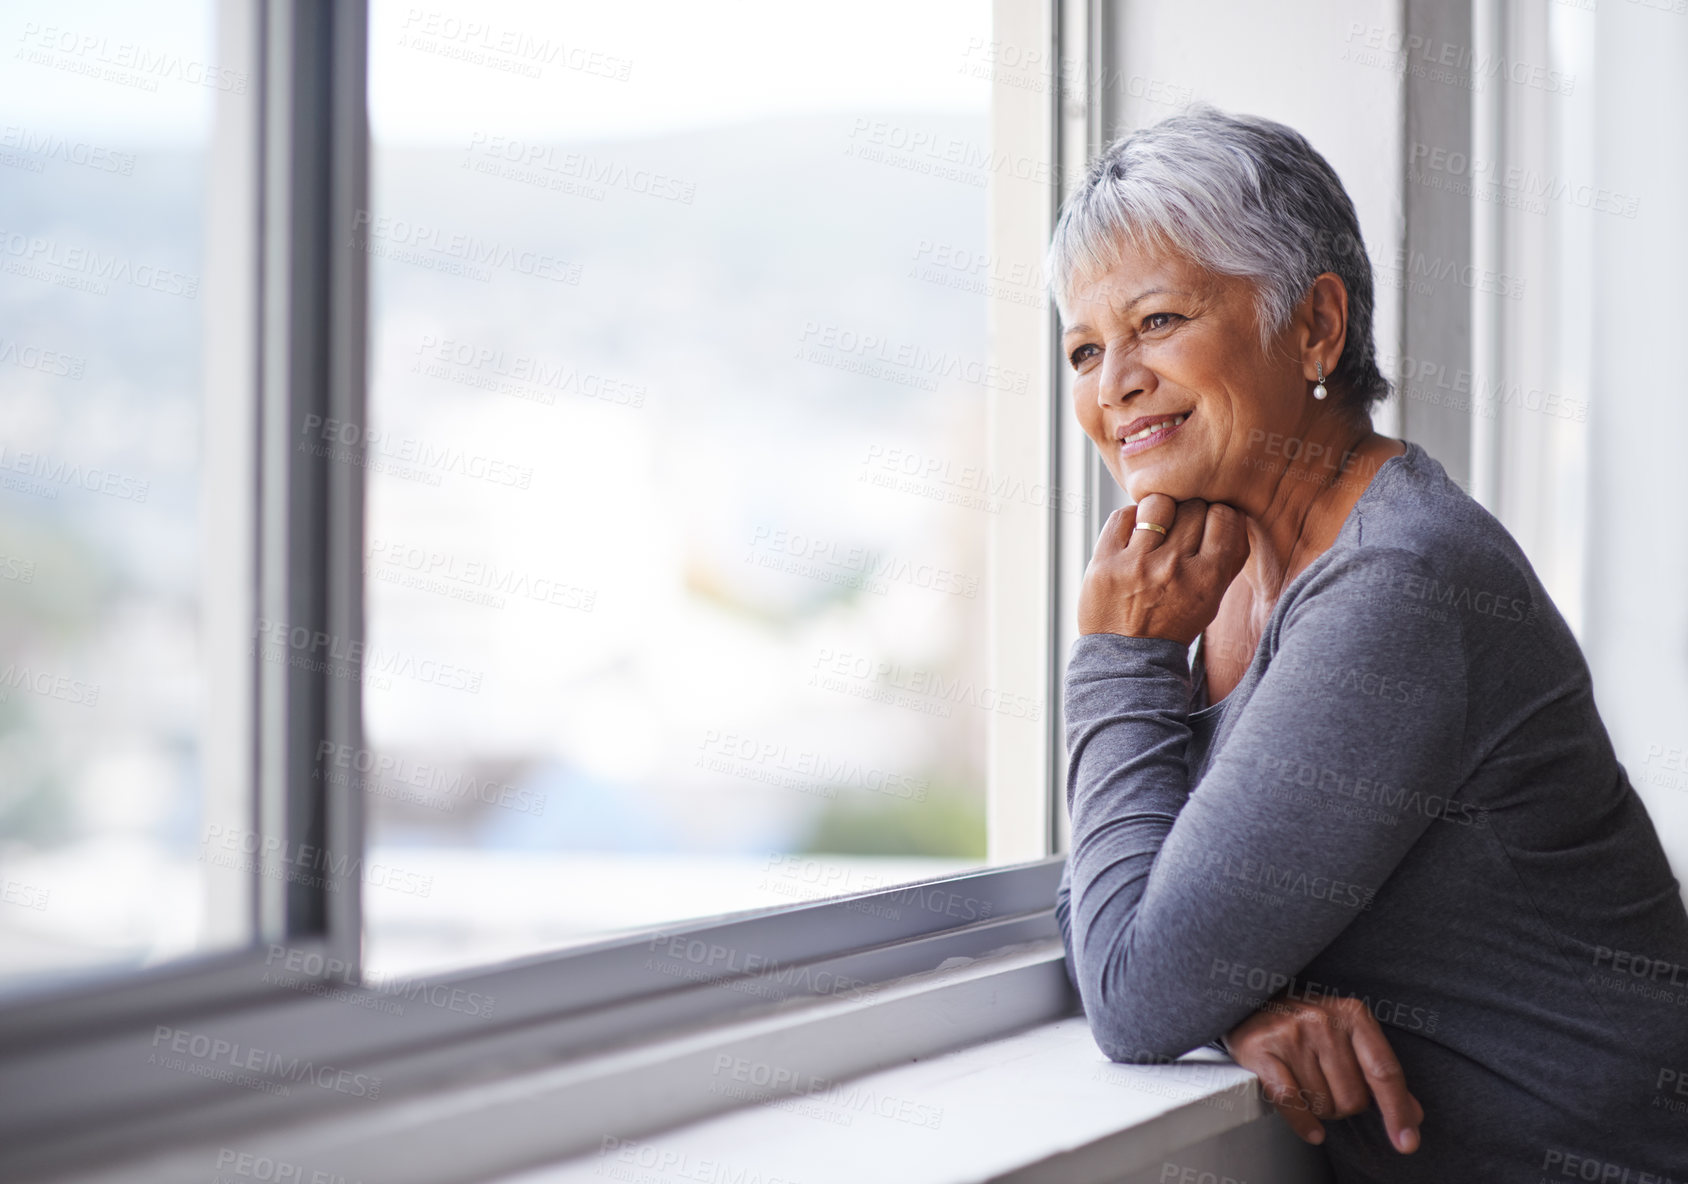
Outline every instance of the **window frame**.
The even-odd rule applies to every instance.
[[[1043,687],[1048,710],[1035,722],[993,719],[987,799],[991,867],[829,899],[697,919],[491,966],[426,977],[429,985],[497,1000],[492,1022],[447,1006],[417,1006],[398,1017],[363,1006],[380,993],[358,984],[364,823],[360,794],[312,775],[323,744],[360,746],[360,681],[251,658],[254,804],[258,832],[359,857],[309,887],[271,873],[256,877],[253,945],[0,1007],[0,1122],[0,1176],[88,1169],[233,1129],[318,1119],[343,1096],[306,1088],[285,1098],[147,1065],[163,1033],[186,1032],[354,1070],[377,1067],[398,1097],[420,1096],[447,1079],[515,1073],[541,1055],[553,1065],[792,1014],[808,1015],[816,1033],[856,1004],[871,1028],[875,996],[903,980],[933,975],[931,991],[954,989],[956,960],[976,964],[969,981],[1001,971],[973,1027],[915,1036],[893,1024],[877,1039],[855,1040],[845,1060],[859,1070],[1071,1011],[1052,903],[1066,843],[1059,694],[1077,587],[1098,520],[1101,465],[1067,421],[1055,308],[992,301],[992,358],[1032,374],[1031,398],[991,396],[990,458],[997,472],[1028,474],[1051,492],[1046,505],[993,522],[991,578],[1004,580],[991,611],[993,684]],[[353,643],[363,637],[363,471],[358,444],[330,458],[298,446],[311,416],[365,424],[367,255],[349,246],[355,215],[368,208],[367,5],[316,0],[218,0],[220,36],[240,39],[254,66],[259,172],[253,216],[257,266],[251,296],[255,353],[249,388],[255,432],[253,564],[256,617]],[[1048,186],[990,187],[992,257],[1039,261],[1065,188],[1095,137],[1096,93],[1063,95],[1063,70],[1076,53],[1098,79],[1094,0],[992,1],[995,42],[1047,50],[1052,86],[993,85],[992,134],[1046,167]],[[289,987],[270,982],[278,950],[305,965]],[[670,1099],[641,1116],[656,1124],[679,1113]],[[1081,512],[1065,512],[1060,490],[1083,491]],[[843,977],[863,998],[841,1001],[835,986]],[[1044,628],[1006,627],[1033,618]]]

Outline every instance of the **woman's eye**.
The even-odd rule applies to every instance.
[[[1070,363],[1076,369],[1091,355],[1085,351],[1093,351],[1097,348],[1092,344],[1087,343],[1076,347],[1069,356]]]
[[[1145,328],[1150,330],[1162,328],[1179,318],[1176,313],[1158,312],[1145,317],[1143,324]]]

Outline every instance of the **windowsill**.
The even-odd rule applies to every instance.
[[[498,1179],[496,1184],[598,1184],[604,1179],[642,1180],[733,1179],[840,1184],[887,1178],[886,1164],[895,1164],[897,1181],[942,1182],[1000,1179],[1116,1182],[1144,1171],[1157,1180],[1170,1162],[1188,1168],[1231,1136],[1257,1125],[1279,1128],[1248,1132],[1247,1177],[1267,1180],[1261,1151],[1279,1160],[1286,1179],[1305,1179],[1300,1146],[1260,1099],[1253,1075],[1214,1050],[1197,1051],[1175,1065],[1139,1066],[1111,1063],[1097,1050],[1083,1016],[1071,1016],[1010,1036],[842,1082],[819,1081],[776,1102],[760,1103],[641,1139],[606,1138],[598,1152]]]
[[[414,1184],[534,1184],[604,1178],[652,1182],[725,1179],[787,1184],[888,1178],[882,1165],[896,1162],[898,1181],[1018,1180],[1130,1184],[1157,1179],[1167,1163],[1266,1184],[1320,1179],[1317,1161],[1261,1103],[1252,1075],[1208,1049],[1166,1066],[1114,1065],[1097,1049],[1065,979],[1060,941],[1047,933],[942,961],[930,969],[882,981],[858,994],[786,1000],[727,1022],[709,1021],[583,1056],[534,1059],[512,1072],[494,1072],[467,1047],[442,1051],[430,1088],[296,1116],[280,1125],[217,1121],[192,1138],[78,1174],[83,1184],[240,1177],[242,1165],[289,1165],[302,1179],[403,1179]],[[403,1079],[403,1057],[361,1066],[383,1080]],[[543,1023],[523,1027],[526,1046],[536,1052],[551,1043]],[[980,936],[1025,933],[1024,921],[985,924]]]

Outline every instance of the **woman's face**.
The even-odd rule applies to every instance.
[[[1135,502],[1154,491],[1182,500],[1196,497],[1239,505],[1258,471],[1243,463],[1271,438],[1296,435],[1308,412],[1308,387],[1299,358],[1288,340],[1274,341],[1274,357],[1262,350],[1251,281],[1211,273],[1180,256],[1128,250],[1111,270],[1076,286],[1062,348],[1075,370],[1073,390],[1077,418],[1119,484]]]

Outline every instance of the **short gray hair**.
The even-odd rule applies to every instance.
[[[1063,205],[1044,264],[1064,321],[1075,282],[1103,273],[1117,263],[1121,245],[1180,253],[1212,272],[1253,280],[1263,349],[1284,326],[1319,274],[1331,271],[1341,278],[1348,292],[1348,326],[1343,352],[1329,378],[1344,405],[1365,411],[1389,393],[1389,384],[1378,369],[1373,338],[1373,278],[1354,206],[1335,171],[1301,134],[1282,124],[1259,117],[1227,114],[1202,105],[1115,140],[1089,166],[1082,182]]]

